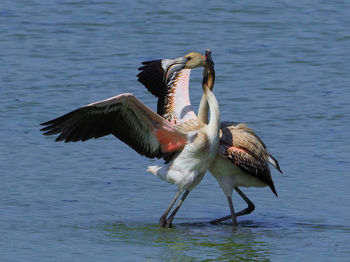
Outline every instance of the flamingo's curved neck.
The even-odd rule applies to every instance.
[[[209,122],[207,122],[209,127],[210,133],[211,131],[213,135],[218,134],[220,127],[220,114],[219,105],[217,100],[215,96],[211,90],[212,90],[214,86],[215,76],[215,72],[213,68],[209,67],[205,67],[203,71],[203,75],[202,86],[207,103],[206,102],[199,113],[201,113],[202,114],[197,117],[200,119],[206,117],[206,121],[209,121],[208,120],[208,106],[210,109],[210,118]],[[206,109],[206,116],[204,115],[205,111]],[[203,104],[201,100],[201,105]]]
[[[202,96],[199,107],[198,112],[198,119],[205,123],[208,123],[209,110],[209,106],[205,93]],[[204,69],[203,73],[202,88],[204,84],[205,85],[211,90],[213,90],[215,79],[215,72],[214,70]]]

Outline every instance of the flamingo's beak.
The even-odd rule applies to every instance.
[[[176,59],[175,58],[172,63],[168,65],[166,72],[164,76],[164,82],[167,84],[169,81],[171,77],[174,73],[183,69],[184,69],[188,60],[186,57],[180,57]]]
[[[205,54],[205,61],[206,65],[210,67],[214,67],[214,63],[211,56],[211,51],[210,49],[206,49]]]

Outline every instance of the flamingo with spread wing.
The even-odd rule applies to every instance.
[[[174,60],[168,65],[164,80],[168,82],[168,77],[183,69],[191,69],[200,66],[204,66],[203,75],[209,80],[202,87],[210,109],[210,121],[206,124],[193,122],[178,124],[171,123],[150,109],[139,100],[131,94],[127,93],[92,103],[52,120],[41,124],[46,126],[40,130],[46,135],[58,135],[56,141],[72,142],[81,141],[102,137],[111,134],[133,148],[136,152],[149,158],[164,158],[165,165],[148,167],[148,171],[154,174],[168,182],[176,184],[178,188],[178,192],[160,219],[160,225],[164,227],[170,227],[176,213],[189,193],[202,179],[206,171],[216,156],[219,146],[220,115],[218,102],[211,90],[210,81],[214,66],[210,56],[203,56],[198,53],[190,53],[185,56]],[[182,191],[185,191],[175,209],[167,219],[169,213]]]

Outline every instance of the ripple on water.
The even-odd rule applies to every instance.
[[[84,261],[299,261],[345,261],[349,256],[349,193],[350,182],[348,178],[350,147],[348,140],[350,127],[349,100],[349,20],[350,6],[348,1],[237,1],[203,2],[197,1],[177,1],[175,5],[157,1],[85,1],[33,1],[6,1],[0,11],[1,50],[0,61],[0,171],[1,175],[0,192],[0,261]],[[54,143],[54,137],[43,137],[39,130],[39,124],[88,103],[130,91],[154,109],[157,101],[137,81],[136,75],[141,61],[162,58],[174,58],[191,51],[203,52],[207,48],[212,48],[216,71],[215,94],[220,102],[222,119],[248,123],[264,141],[274,156],[278,157],[285,176],[272,175],[280,197],[273,200],[267,189],[243,189],[256,204],[255,212],[239,219],[239,226],[234,230],[229,222],[215,226],[206,222],[211,218],[227,213],[227,203],[215,180],[206,177],[186,201],[177,218],[173,229],[161,229],[156,222],[176,188],[145,173],[146,165],[161,161],[144,159],[112,136],[83,143]],[[202,94],[201,83],[202,73],[199,69],[192,72],[191,96],[196,109]]]

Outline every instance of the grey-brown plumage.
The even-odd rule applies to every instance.
[[[272,180],[269,166],[268,166],[270,154],[262,140],[249,128],[244,124],[237,124],[233,122],[221,122],[221,130],[219,154],[229,160],[243,171],[268,185],[277,197],[277,193]]]

